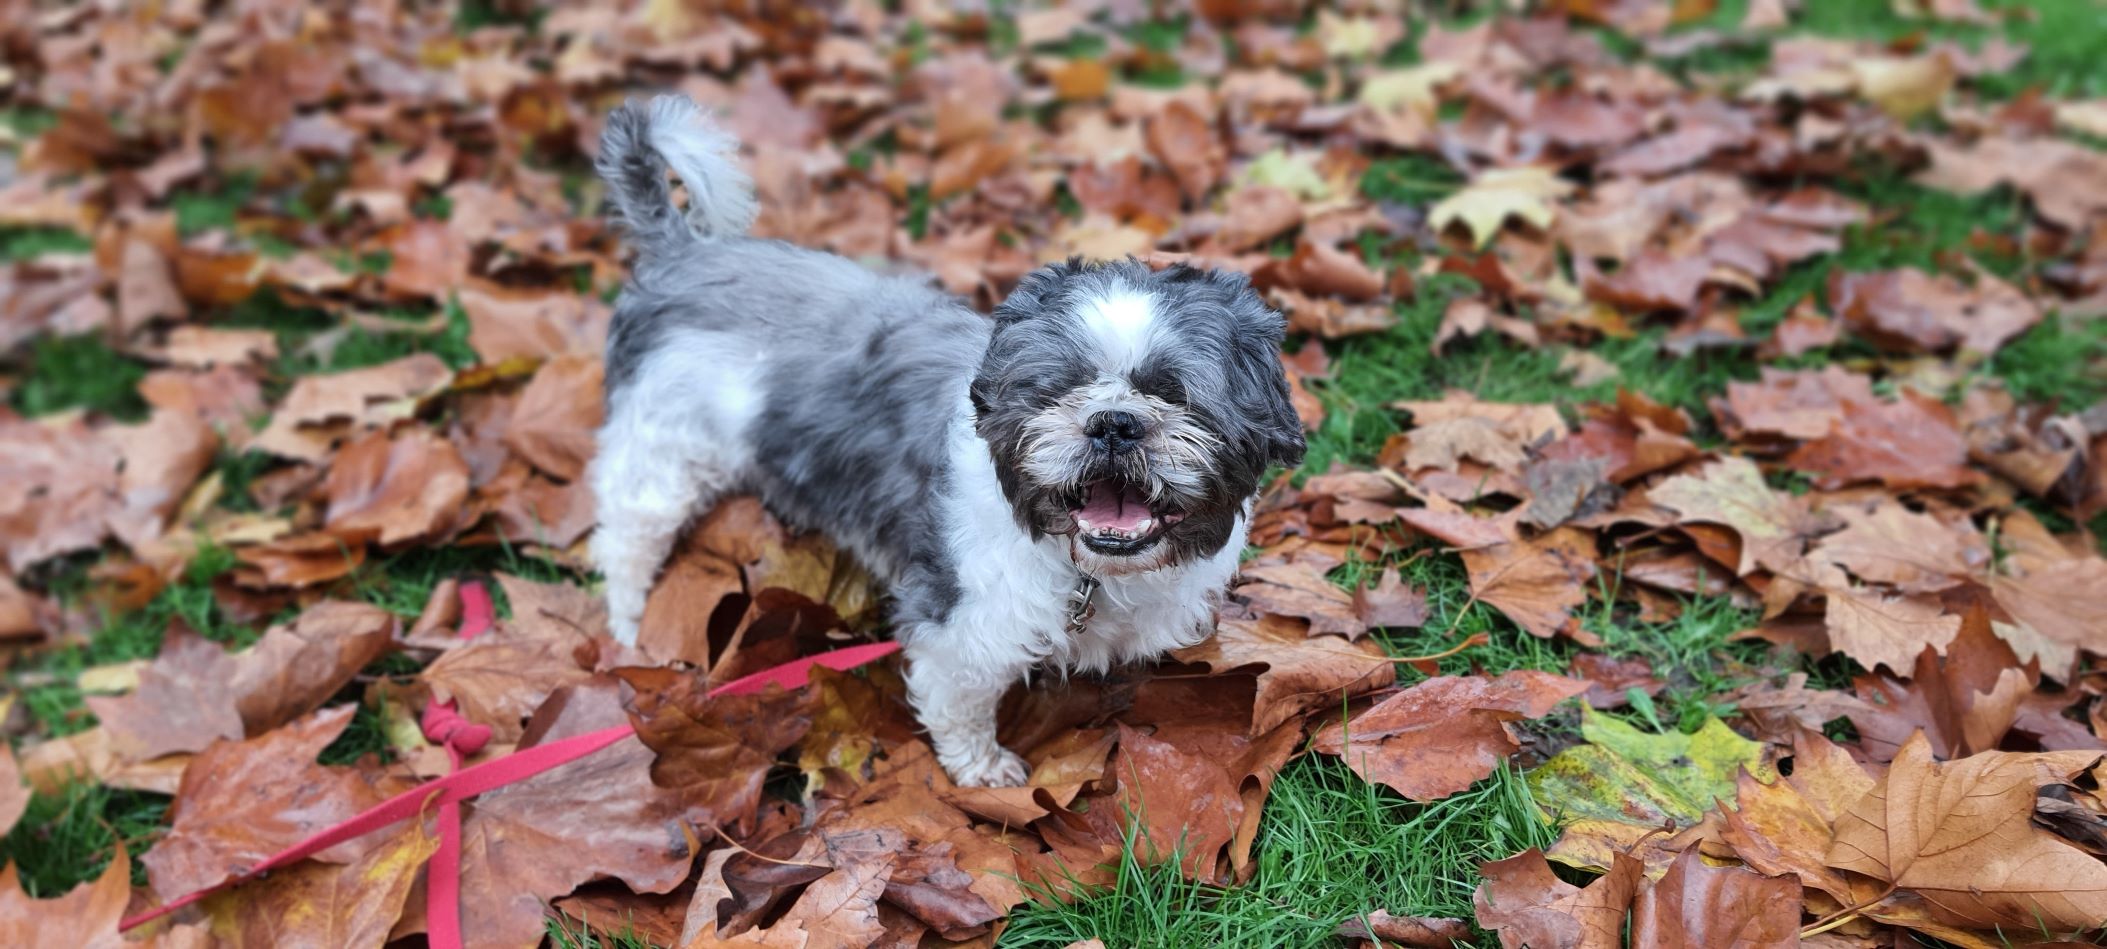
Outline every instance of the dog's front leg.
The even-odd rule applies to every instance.
[[[988,664],[962,654],[940,634],[913,637],[903,646],[907,662],[906,683],[917,717],[929,733],[937,758],[954,782],[962,786],[993,787],[1024,785],[1031,767],[1021,757],[999,745],[996,734],[998,705],[1006,690],[1022,677],[1026,667],[1007,663]]]

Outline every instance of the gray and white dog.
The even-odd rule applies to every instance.
[[[1023,784],[1029,767],[996,741],[996,707],[1005,690],[1037,667],[1100,672],[1116,661],[1149,659],[1204,637],[1243,548],[1251,502],[1269,465],[1298,463],[1305,444],[1278,358],[1284,325],[1240,276],[1176,266],[1157,272],[1137,262],[1050,265],[1029,275],[989,320],[922,280],[880,275],[839,256],[744,236],[756,210],[750,180],[735,162],[736,143],[679,96],[619,108],[607,122],[597,163],[637,257],[614,317],[606,357],[606,418],[590,475],[600,521],[591,548],[605,579],[614,636],[633,645],[652,580],[684,525],[728,492],[754,492],[786,522],[827,533],[888,584],[912,702],[946,771],[963,786]],[[665,171],[670,166],[689,191],[685,215],[674,205]]]

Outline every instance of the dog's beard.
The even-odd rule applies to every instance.
[[[1211,521],[1223,480],[1216,469],[1222,442],[1184,407],[1133,391],[1121,382],[1107,381],[1077,389],[1024,421],[1013,452],[1004,453],[1016,468],[1014,482],[1031,496],[1029,506],[1041,532],[1065,536],[1078,568],[1094,575],[1123,575],[1158,569],[1177,560],[1182,546],[1173,539],[1190,517]],[[1087,420],[1098,413],[1124,411],[1140,419],[1147,433],[1138,444],[1123,452],[1109,451],[1086,433]]]

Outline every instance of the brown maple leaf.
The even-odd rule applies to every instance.
[[[1647,491],[1647,500],[1677,513],[1680,522],[1719,524],[1733,529],[1741,542],[1736,573],[1745,577],[1761,567],[1776,572],[1791,573],[1801,561],[1807,539],[1820,526],[1801,499],[1770,489],[1756,465],[1737,455],[1710,462],[1697,473],[1674,476]]]
[[[1631,945],[1636,949],[1643,947],[1722,946],[1787,946],[1799,942],[1802,888],[1798,880],[1790,876],[1768,876],[1740,867],[1714,867],[1704,862],[1695,846],[1684,849],[1664,875],[1641,890],[1633,904],[1631,918]]]
[[[1941,923],[1972,928],[2000,927],[2075,932],[2107,919],[2107,864],[2031,823],[2037,788],[2060,781],[2098,756],[2083,752],[2021,754],[1989,751],[1946,763],[1935,762],[1929,742],[1918,736],[1902,746],[1884,779],[1838,820],[1827,860],[1832,866],[1923,897],[1930,916]]]
[[[217,884],[302,839],[361,812],[408,787],[408,782],[394,773],[317,765],[316,758],[349,724],[356,706],[346,705],[320,712],[247,741],[218,741],[191,759],[168,815],[169,830],[142,859],[154,894],[166,901]],[[334,862],[353,861],[377,844],[371,838],[361,838],[323,852],[316,859]]]
[[[141,671],[139,686],[132,694],[118,697],[91,696],[86,700],[110,734],[113,749],[126,760],[143,761],[174,753],[202,751],[217,740],[259,736],[321,706],[365,667],[391,649],[397,622],[388,612],[364,603],[325,601],[307,609],[292,622],[273,627],[251,648],[234,654],[185,630],[171,633],[157,658]]]
[[[1617,854],[1612,871],[1581,888],[1557,878],[1540,850],[1531,849],[1515,856],[1480,866],[1485,882],[1475,891],[1474,902],[1478,924],[1498,932],[1502,946],[1508,949],[1559,947],[1563,949],[1608,949],[1622,945],[1626,918],[1643,876],[1643,866],[1639,861]]]
[[[381,430],[349,442],[337,455],[322,490],[328,500],[325,529],[355,544],[371,541],[387,547],[429,541],[456,527],[469,491],[469,469],[452,443],[425,428],[406,428],[392,436]]]
[[[1836,821],[1877,784],[1877,775],[1818,732],[1800,727],[1793,732],[1792,772],[1767,785],[1743,770],[1737,777],[1736,806],[1720,810],[1725,826],[1719,836],[1747,865],[1764,874],[1795,874],[1806,885],[1820,889],[1841,901],[1851,899],[1851,883],[1827,865],[1826,858]]]
[[[1313,746],[1319,752],[1340,756],[1348,766],[1367,780],[1389,786],[1410,800],[1436,800],[1465,789],[1489,775],[1520,748],[1519,738],[1507,722],[1543,717],[1564,700],[1587,692],[1592,683],[1523,669],[1491,679],[1473,676],[1431,678],[1397,693],[1344,722],[1328,724],[1314,735]]]
[[[1786,459],[1791,467],[1817,475],[1818,484],[1831,489],[1862,482],[1876,481],[1891,489],[1968,487],[1983,482],[1983,476],[1967,466],[1968,450],[1951,409],[1937,401],[1907,389],[1895,402],[1847,401],[1826,437],[1803,444]]]
[[[122,949],[131,945],[117,929],[131,897],[130,864],[121,841],[116,847],[105,870],[93,880],[78,885],[64,895],[48,900],[33,899],[22,887],[18,867],[10,863],[0,870],[0,943],[17,946],[67,945],[91,949]]]
[[[1254,619],[1223,617],[1212,638],[1174,653],[1178,661],[1200,664],[1217,673],[1260,667],[1249,726],[1250,734],[1262,734],[1307,711],[1338,704],[1342,699],[1387,686],[1395,679],[1394,664],[1371,642],[1354,643],[1342,637],[1313,635],[1288,618],[1269,613]]]
[[[656,755],[637,738],[625,738],[593,755],[492,791],[476,799],[462,826],[462,929],[472,945],[497,947],[526,944],[544,929],[545,901],[567,894],[587,880],[617,878],[638,892],[665,893],[685,879],[709,826],[732,815],[693,810],[684,790],[657,786],[651,778]],[[625,724],[620,682],[605,677],[557,689],[534,715],[520,741],[522,749]]]

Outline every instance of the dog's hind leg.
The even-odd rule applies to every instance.
[[[589,473],[598,522],[591,543],[592,558],[604,576],[611,632],[622,643],[634,645],[651,585],[683,528],[727,493],[740,489],[751,455],[745,439],[760,404],[758,357],[727,335],[689,331],[661,336],[657,347],[623,371],[627,382],[608,394],[606,421],[598,433],[598,451]],[[610,380],[615,378],[617,362],[610,355]]]
[[[645,603],[656,576],[686,523],[716,501],[715,492],[691,465],[683,463],[681,447],[671,433],[655,432],[647,420],[615,418],[601,431],[601,444],[590,472],[598,522],[591,540],[591,556],[604,577],[611,632],[620,643],[635,645]]]

